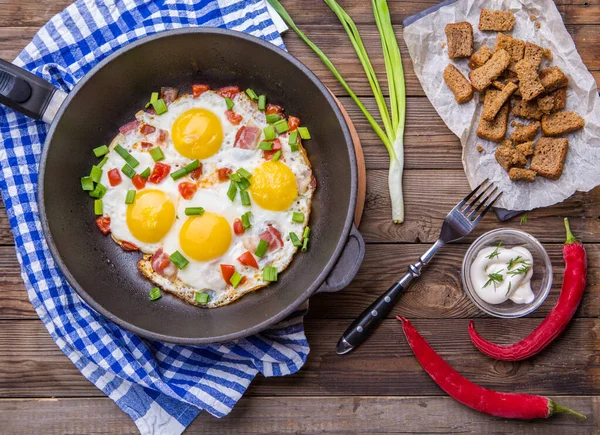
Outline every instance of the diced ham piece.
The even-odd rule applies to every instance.
[[[277,250],[283,247],[283,241],[280,232],[276,228],[271,225],[268,225],[265,231],[262,232],[259,236],[260,239],[264,240],[269,243],[268,252],[272,252]]]
[[[163,145],[168,137],[168,132],[167,130],[159,129],[158,132],[158,145]]]
[[[144,149],[150,148],[153,147],[153,144],[149,142],[142,141],[141,143],[140,141],[140,146]]]
[[[178,96],[179,90],[175,88],[167,87],[163,87],[161,88],[161,92],[160,94],[165,103],[168,104],[172,103]]]
[[[172,281],[176,278],[178,270],[176,266],[171,261],[168,255],[163,252],[162,248],[159,248],[153,256],[151,260],[151,264],[154,271],[160,275],[163,276]]]
[[[257,148],[260,138],[261,134],[261,129],[253,123],[249,123],[245,126],[242,126],[238,131],[235,138],[234,147],[245,149],[254,150]]]
[[[148,135],[156,131],[156,129],[155,127],[148,124],[143,124],[141,128],[140,129],[140,133],[142,133],[144,135]]]
[[[242,243],[245,249],[251,252],[255,252],[257,248],[259,242],[259,238],[256,236],[247,236],[242,238]]]
[[[128,135],[129,134],[139,126],[140,122],[141,121],[135,120],[126,124],[119,128],[119,132],[124,135]]]
[[[317,181],[315,177],[314,176],[313,174],[310,185],[312,187],[313,191],[316,189],[317,185]]]
[[[149,107],[145,109],[145,112],[151,115],[156,115],[156,111],[152,105],[150,106]]]
[[[312,182],[313,178],[310,169],[306,168],[302,168],[296,176],[297,187],[299,195],[303,195],[308,189]]]
[[[280,140],[276,138],[272,141],[271,141],[273,145],[271,150],[264,150],[263,154],[265,159],[270,161],[277,152],[278,151],[282,149],[282,146]]]

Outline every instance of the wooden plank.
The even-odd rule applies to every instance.
[[[355,319],[367,305],[384,291],[403,274],[410,262],[414,262],[427,248],[421,244],[400,245],[379,244],[368,245],[364,262],[354,281],[343,291],[337,293],[317,295],[311,299],[310,319]],[[480,317],[484,316],[470,301],[462,289],[460,278],[460,266],[468,245],[452,245],[443,249],[435,258],[425,274],[409,288],[394,311],[388,317],[393,318],[398,314],[411,318],[465,318]],[[0,248],[0,267],[6,272],[0,281],[3,296],[0,300],[0,319],[37,319],[36,315],[28,299],[19,274],[18,264],[11,248]],[[600,317],[600,244],[587,245],[588,263],[588,286],[577,317]],[[564,269],[560,244],[546,244],[554,268],[554,287],[546,302],[531,317],[545,317],[558,298]]]
[[[564,415],[558,415],[548,420],[539,420],[528,422],[495,418],[474,411],[447,397],[400,397],[396,396],[374,397],[367,396],[351,397],[335,396],[325,397],[282,397],[242,398],[228,416],[218,419],[206,413],[199,415],[186,431],[185,434],[280,433],[393,433],[479,434],[484,433],[505,434],[526,434],[536,431],[549,435],[557,435],[567,433],[596,434],[599,428],[600,398],[587,396],[564,396],[557,399],[562,404],[587,415],[588,419],[583,421]],[[108,398],[91,398],[87,399],[0,399],[0,425],[7,432],[15,435],[37,433],[42,426],[45,434],[103,434],[107,433],[134,434],[138,433],[133,421]]]
[[[398,320],[385,320],[374,335],[357,350],[345,356],[335,355],[335,344],[348,325],[350,320],[308,319],[306,323],[307,338],[312,350],[303,369],[294,375],[278,378],[256,378],[248,392],[248,396],[292,395],[297,396],[316,395],[320,396],[337,395],[440,395],[440,390],[422,369],[407,346]],[[507,391],[551,395],[600,395],[600,342],[597,338],[600,331],[600,318],[575,319],[563,334],[542,353],[526,361],[515,363],[499,362],[486,357],[475,349],[468,338],[467,319],[432,319],[415,319],[415,326],[447,361],[469,379],[490,388]],[[85,379],[55,345],[40,321],[0,321],[0,398],[78,397],[102,396],[101,392]],[[524,318],[520,319],[476,319],[476,326],[483,336],[501,343],[513,342],[526,335],[539,323],[539,319]]]

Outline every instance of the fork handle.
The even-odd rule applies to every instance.
[[[409,266],[408,271],[400,280],[393,285],[367,308],[361,314],[347,329],[342,336],[337,344],[336,351],[339,354],[344,354],[349,352],[357,347],[368,338],[380,323],[390,312],[402,293],[414,279],[420,276],[424,266],[427,265],[439,248],[444,244],[439,240],[414,264]]]

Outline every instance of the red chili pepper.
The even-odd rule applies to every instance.
[[[400,316],[396,316],[402,323],[405,336],[415,356],[424,369],[436,383],[448,394],[456,400],[465,405],[480,412],[504,418],[521,419],[547,418],[557,413],[565,412],[583,418],[587,417],[570,409],[557,404],[552,400],[544,396],[498,392],[484,388],[473,383],[461,375],[439,356],[408,320]]]
[[[518,342],[511,345],[505,346],[494,344],[482,338],[476,331],[472,319],[469,325],[469,334],[472,342],[481,352],[495,359],[506,361],[519,361],[530,357],[538,353],[551,343],[566,327],[575,313],[582,298],[586,285],[587,267],[586,252],[583,245],[572,235],[567,217],[564,220],[567,236],[563,249],[563,256],[565,263],[565,268],[562,286],[558,301],[548,315],[530,335]]]

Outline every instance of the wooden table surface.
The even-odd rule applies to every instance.
[[[408,94],[405,164],[406,223],[393,225],[387,188],[387,152],[344,91],[312,52],[292,32],[284,36],[289,51],[310,67],[339,98],[353,117],[364,147],[368,177],[367,200],[361,230],[367,243],[365,262],[353,283],[342,292],[313,297],[305,326],[311,349],[306,366],[297,374],[282,378],[257,378],[229,416],[219,420],[203,413],[191,426],[188,433],[379,432],[432,433],[599,433],[600,425],[600,189],[577,194],[562,204],[531,212],[527,223],[520,227],[519,220],[500,225],[493,216],[487,217],[472,236],[441,251],[426,274],[404,295],[395,310],[368,342],[348,356],[336,356],[335,344],[348,323],[397,278],[436,238],[444,216],[469,190],[460,160],[461,146],[426,99],[414,74],[403,39],[401,25],[397,25],[397,35],[404,62]],[[133,421],[80,374],[53,342],[28,301],[21,278],[6,214],[2,207],[0,221],[0,433],[118,433],[137,433]],[[543,242],[555,266],[554,287],[546,303],[532,315],[518,320],[500,320],[483,316],[470,302],[460,287],[460,263],[469,243],[481,233],[500,226],[523,228]],[[465,376],[481,385],[503,391],[544,394],[589,416],[583,423],[562,415],[547,421],[515,422],[481,415],[449,399],[419,366],[406,343],[395,315],[407,316],[440,354]],[[564,238],[562,218],[568,215],[574,232],[586,242],[589,265],[588,288],[575,318],[564,334],[539,355],[523,362],[497,362],[482,355],[470,343],[467,331],[468,319],[475,317],[482,335],[507,343],[524,336],[545,317],[557,298],[563,267],[561,249]],[[367,81],[343,30],[327,7],[320,0],[285,1],[297,23],[332,59],[369,108],[376,109]],[[43,24],[69,4],[70,0],[0,0],[0,58],[13,59]],[[558,0],[559,9],[586,65],[600,83],[600,0]],[[342,4],[357,23],[380,78],[385,79],[379,39],[368,0],[341,0]],[[394,23],[435,4],[437,0],[389,1]]]

